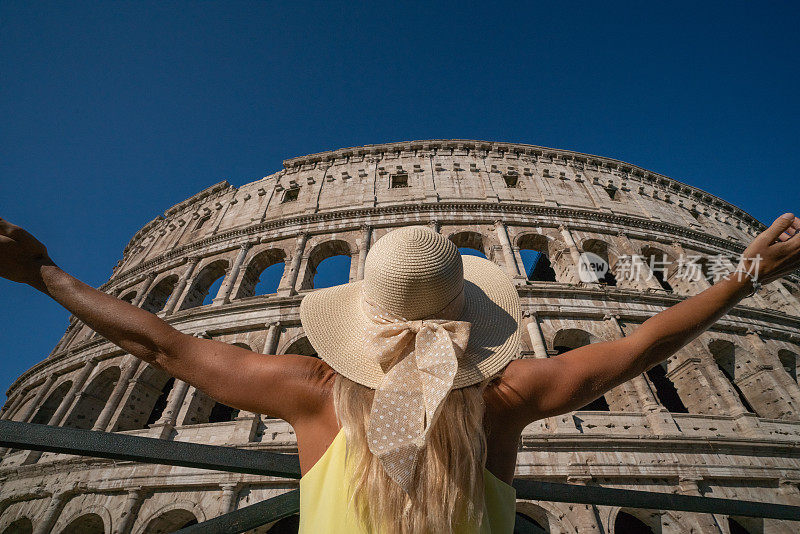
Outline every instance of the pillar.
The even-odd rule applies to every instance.
[[[188,282],[200,260],[200,256],[195,256],[188,259],[188,266],[179,280],[168,301],[164,308],[164,315],[168,315],[173,313],[184,292]]]
[[[673,515],[681,522],[680,526],[687,532],[690,527],[699,534],[718,534],[719,530],[717,522],[712,514],[706,514],[683,512],[673,512]],[[678,490],[680,494],[692,496],[702,497],[699,487],[699,483],[702,482],[702,477],[679,476]]]
[[[141,360],[131,356],[131,359],[123,370],[119,379],[115,385],[113,390],[106,404],[100,414],[92,429],[98,431],[109,431],[109,423],[118,408],[123,395],[127,389],[130,381],[133,377],[140,366]]]
[[[149,426],[153,430],[151,435],[160,439],[168,439],[175,428],[178,414],[188,392],[189,384],[176,378],[173,387],[169,395],[167,406],[159,420]]]
[[[615,239],[620,250],[624,251],[626,255],[630,258],[630,272],[621,275],[617,275],[617,281],[639,289],[650,289],[663,291],[663,289],[658,281],[653,275],[647,263],[643,261],[642,255],[637,253],[633,244],[625,232],[620,231],[617,235]]]
[[[50,534],[64,507],[71,497],[72,493],[62,492],[53,494],[40,520],[35,525],[31,534]]]
[[[144,283],[138,293],[136,297],[132,303],[135,306],[139,307],[144,299],[154,280],[156,276],[156,273],[152,272],[146,276]]]
[[[37,392],[33,400],[24,408],[24,412],[17,419],[23,422],[29,422],[35,411],[42,403],[44,397],[51,387],[56,378],[56,374],[49,374],[46,378],[42,385],[37,390]]]
[[[512,278],[520,278],[520,273],[511,246],[508,236],[507,229],[503,221],[497,219],[494,223],[496,233],[502,249],[506,271]]]
[[[83,387],[86,381],[98,363],[97,359],[91,358],[85,364],[74,380],[71,388],[60,404],[58,408],[51,418],[48,424],[54,426],[58,426],[63,425],[72,409],[74,408],[76,398]]]
[[[240,485],[237,483],[222,483],[220,486],[222,493],[219,503],[219,508],[218,515],[223,515],[231,512],[236,509],[238,493]]]
[[[297,237],[295,249],[291,261],[289,271],[284,277],[278,289],[278,296],[289,296],[297,293],[295,286],[299,275],[300,265],[303,258],[303,254],[308,236],[306,232],[300,232]]]
[[[273,355],[277,349],[281,327],[281,323],[278,321],[273,323],[267,323],[268,330],[264,346],[262,353]]]
[[[368,225],[361,226],[362,231],[358,262],[358,268],[356,280],[362,280],[364,275],[364,271],[367,254],[371,245],[372,231],[372,227]]]
[[[138,514],[139,509],[144,499],[145,493],[142,487],[136,487],[128,489],[123,511],[120,515],[115,527],[112,529],[112,534],[130,534]]]
[[[212,301],[212,305],[217,306],[229,303],[231,294],[235,283],[247,253],[251,246],[251,242],[245,242],[240,247],[239,251],[216,296]]]
[[[535,358],[546,358],[548,357],[546,349],[546,345],[538,322],[538,318],[536,312],[525,312],[524,315],[530,318],[526,327],[530,337]]]
[[[559,230],[568,248],[573,263],[577,281],[582,281],[580,277],[581,252],[578,248],[568,228],[563,225],[559,226]],[[591,273],[591,279],[587,283],[597,283],[598,281],[595,274]]]

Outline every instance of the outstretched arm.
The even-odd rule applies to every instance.
[[[709,328],[753,289],[750,276],[734,274],[727,279],[721,280],[697,295],[690,297],[646,320],[630,335],[611,341],[595,343],[574,349],[552,358],[517,360],[510,363],[503,374],[499,386],[509,403],[510,419],[518,423],[520,429],[534,420],[575,410],[596,399],[612,388],[637,376],[669,357]],[[774,281],[800,267],[800,220],[790,213],[778,219],[766,230],[757,236],[748,248],[743,252],[741,266],[757,274],[757,279],[763,283]],[[751,262],[758,254],[761,261]]]
[[[264,355],[222,342],[197,338],[180,332],[155,315],[89,286],[59,268],[48,255],[45,246],[22,228],[0,218],[0,277],[29,285],[48,295],[101,335],[131,354],[202,390],[213,398],[235,408],[279,417],[293,424],[307,416],[313,416],[322,405],[320,382],[329,378],[330,368],[318,359],[296,355]]]

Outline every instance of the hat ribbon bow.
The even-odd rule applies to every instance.
[[[409,320],[386,311],[362,297],[362,307],[372,323],[365,331],[363,340],[365,353],[380,365],[385,374],[374,396],[367,431],[369,450],[378,457],[388,475],[408,493],[413,481],[413,475],[430,430],[437,418],[444,400],[452,388],[458,367],[458,359],[466,349],[471,327],[471,322],[454,320],[448,317],[458,317],[464,304],[463,291],[432,319]]]

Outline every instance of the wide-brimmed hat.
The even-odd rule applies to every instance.
[[[344,377],[375,390],[366,432],[369,449],[381,462],[387,474],[409,493],[420,454],[450,390],[480,382],[497,374],[519,353],[521,309],[517,292],[510,277],[491,261],[473,256],[462,257],[454,243],[426,227],[410,226],[391,231],[376,242],[367,255],[363,280],[308,293],[301,302],[300,317],[309,341],[323,360]]]
[[[471,322],[468,344],[461,356],[453,387],[458,388],[474,384],[499,372],[519,354],[521,309],[517,291],[510,277],[498,266],[489,260],[473,256],[462,256],[453,242],[425,226],[408,226],[391,231],[376,242],[367,255],[363,280],[314,291],[304,296],[300,308],[301,322],[308,339],[321,359],[346,378],[373,389],[378,387],[386,374],[378,362],[364,357],[363,333],[374,324],[361,305],[362,294],[387,311],[410,320],[433,318],[463,291],[463,308],[455,320]]]

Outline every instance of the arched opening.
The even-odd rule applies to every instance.
[[[470,231],[456,232],[448,237],[457,247],[462,255],[470,255],[484,258],[488,257],[483,237],[480,233]]]
[[[708,347],[712,354],[715,362],[722,373],[728,380],[730,384],[737,394],[742,404],[747,411],[751,413],[756,413],[746,397],[735,380],[736,374],[736,348],[733,343],[725,340],[716,340],[710,343]]]
[[[709,263],[709,259],[706,257],[700,257],[694,262],[700,266],[699,272],[694,272],[688,277],[690,281],[697,281],[697,278],[702,277],[711,285],[715,284],[714,276],[711,270]]]
[[[523,513],[518,511],[515,516],[514,534],[548,534],[551,530],[541,524],[535,519]]]
[[[127,302],[132,304],[138,292],[134,291],[130,291],[123,296],[119,297],[120,300]]]
[[[548,253],[548,241],[545,236],[538,234],[527,234],[519,237],[517,242],[527,279],[533,281],[552,282],[556,282],[556,274],[551,264]]]
[[[165,534],[174,532],[181,529],[198,523],[197,519],[192,512],[180,509],[176,509],[165,513],[150,521],[143,531],[143,534]]]
[[[754,518],[736,518],[736,519],[729,517],[727,520],[730,534],[759,534],[763,532],[763,520]]]
[[[27,518],[19,518],[13,522],[3,530],[2,534],[32,534],[33,530],[33,526],[31,520]]]
[[[142,303],[141,308],[152,313],[156,313],[164,309],[178,282],[178,277],[175,273],[165,277],[156,284],[149,292]]]
[[[278,521],[268,530],[269,534],[297,534],[299,527],[299,515],[296,514],[282,519]]]
[[[104,370],[92,380],[79,396],[79,399],[63,426],[84,429],[91,429],[105,406],[120,376],[120,367],[114,366]]]
[[[189,309],[200,306],[210,304],[217,293],[221,285],[225,275],[228,264],[227,260],[217,260],[207,265],[195,276],[190,289],[180,307],[181,310]]]
[[[147,364],[136,379],[131,381],[132,388],[124,401],[124,405],[121,410],[112,431],[123,431],[147,428],[151,424],[158,420],[166,406],[169,393],[174,384],[174,379],[165,372]]]
[[[778,353],[778,357],[784,369],[796,383],[798,380],[798,365],[800,361],[798,355],[787,349],[780,349]]]
[[[170,376],[163,386],[151,409],[148,417],[145,426],[149,426],[159,420],[163,413],[167,405],[169,394],[174,386],[175,378]]]
[[[690,413],[682,401],[674,384],[666,375],[666,363],[662,362],[649,369],[646,374],[655,388],[656,395],[659,401],[669,412],[676,413]]]
[[[653,528],[640,519],[629,513],[620,510],[614,522],[614,534],[656,534]]]
[[[102,518],[96,514],[90,513],[79,517],[70,522],[61,532],[61,534],[104,534],[105,527]]]
[[[213,423],[227,422],[234,421],[240,411],[217,401],[213,406],[209,415],[208,422]]]
[[[287,348],[284,353],[289,354],[303,355],[307,356],[318,357],[318,355],[316,351],[308,340],[306,336],[303,336],[293,342]]]
[[[58,386],[48,397],[46,401],[41,405],[31,421],[32,423],[43,424],[48,424],[50,420],[57,410],[63,400],[69,391],[72,385],[72,381],[67,381]]]
[[[553,340],[553,348],[559,355],[574,349],[587,345],[591,343],[591,335],[586,331],[579,329],[564,329],[557,332]],[[578,411],[611,411],[605,396],[601,396],[578,409]]]
[[[672,258],[663,251],[654,247],[647,246],[642,249],[643,262],[648,266],[653,276],[664,290],[670,292],[674,290],[667,280],[674,271],[676,265]]]
[[[617,282],[616,278],[612,271],[611,263],[609,255],[609,244],[599,239],[587,239],[582,246],[584,252],[588,252],[596,255],[603,259],[608,268],[604,276],[599,279],[599,283],[609,286],[616,286]]]
[[[319,244],[309,253],[307,265],[301,289],[309,289],[329,287],[348,283],[350,278],[351,262],[351,252],[349,244],[342,240],[330,240]]]
[[[235,298],[244,298],[259,295],[266,295],[276,293],[285,269],[285,254],[283,250],[277,249],[270,249],[261,252],[254,256],[245,270]]]

